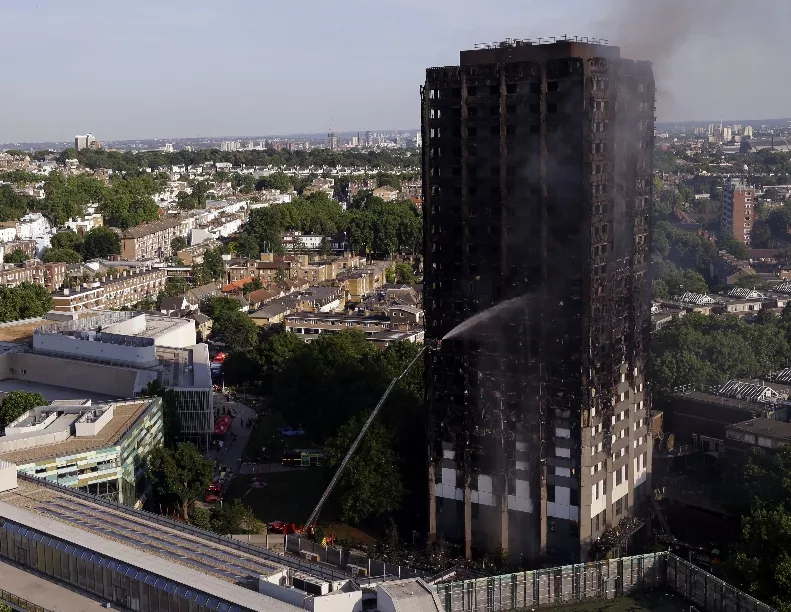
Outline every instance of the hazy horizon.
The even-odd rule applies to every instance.
[[[493,0],[485,4],[468,0],[346,0],[332,5],[316,0],[273,5],[246,0],[230,0],[224,5],[203,0],[110,4],[93,0],[73,0],[70,4],[49,0],[6,0],[0,7],[0,46],[6,58],[0,142],[68,142],[76,134],[91,132],[100,140],[119,140],[297,134],[355,131],[363,126],[401,125],[403,130],[419,127],[419,90],[427,67],[458,64],[458,52],[481,42],[569,35],[607,37],[626,57],[654,61],[658,87],[657,115],[660,122],[711,121],[736,117],[781,118],[790,115],[786,101],[791,88],[784,80],[784,27],[791,22],[791,4],[778,0],[757,0],[749,5],[731,0],[605,0],[594,4],[583,0],[559,0],[549,5],[539,1]]]

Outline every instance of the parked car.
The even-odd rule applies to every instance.
[[[221,502],[223,498],[222,497],[219,493],[211,492],[205,496],[205,502],[208,503],[212,503],[220,501]]]

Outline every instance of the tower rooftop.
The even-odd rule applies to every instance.
[[[612,46],[605,40],[581,37],[555,39],[551,38],[533,40],[525,39],[510,39],[497,43],[488,43],[476,45],[474,49],[460,51],[460,66],[468,65],[502,63],[521,61],[535,61],[540,62],[549,60],[576,57],[587,59],[598,57],[613,59],[620,59],[620,47]]]

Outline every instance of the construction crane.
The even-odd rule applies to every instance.
[[[361,429],[357,437],[352,444],[329,484],[305,524],[305,529],[312,529],[315,525],[322,508],[341,476],[345,468],[364,437],[367,431],[371,425],[390,394],[400,379],[404,377],[423,354],[427,348],[423,346],[413,360],[407,366],[402,373],[393,379],[376,406]]]

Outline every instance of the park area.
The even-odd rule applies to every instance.
[[[235,477],[224,498],[228,501],[239,499],[251,508],[257,518],[266,524],[276,521],[280,521],[302,527],[314,509],[332,476],[334,468],[324,467],[287,467],[282,465],[281,460],[288,451],[299,448],[313,448],[317,446],[302,435],[284,435],[279,431],[287,425],[282,416],[261,411],[243,454],[243,462],[256,465],[254,474],[243,473]],[[325,533],[332,533],[338,539],[352,540],[367,545],[373,543],[373,537],[358,528],[340,522],[341,511],[335,496],[331,496],[322,509],[317,523]]]

